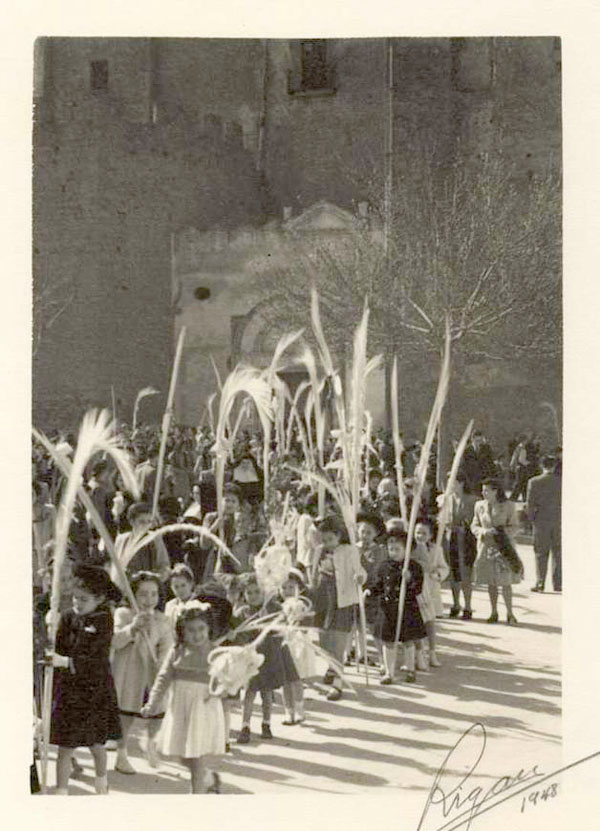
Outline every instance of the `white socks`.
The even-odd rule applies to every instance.
[[[96,794],[108,794],[108,784],[107,775],[105,775],[100,777],[96,776],[94,782]]]

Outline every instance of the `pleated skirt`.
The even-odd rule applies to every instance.
[[[206,697],[208,686],[197,681],[176,679],[170,687],[165,717],[157,738],[158,751],[166,756],[182,758],[197,758],[207,755],[218,755],[225,752],[225,723],[222,703],[220,698],[213,696]]]

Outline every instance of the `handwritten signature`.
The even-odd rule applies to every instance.
[[[416,831],[433,826],[436,831],[452,831],[463,826],[468,830],[473,820],[507,800],[554,778],[561,772],[600,755],[596,753],[547,774],[539,770],[537,765],[529,769],[520,769],[517,773],[500,777],[489,788],[469,785],[469,780],[475,772],[485,752],[487,736],[484,724],[475,723],[470,726],[449,751],[435,777]],[[464,770],[466,766],[466,773],[456,773],[456,769]]]

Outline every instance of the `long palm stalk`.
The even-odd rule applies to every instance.
[[[470,420],[461,438],[456,450],[448,479],[443,496],[442,509],[438,517],[438,527],[436,545],[441,546],[444,533],[448,520],[448,507],[451,495],[453,494],[460,465],[474,425],[474,420]]]
[[[132,428],[133,434],[135,434],[137,425],[137,420],[139,408],[142,399],[146,397],[158,394],[159,391],[150,386],[144,388],[139,391],[136,397],[134,405],[132,421]]]
[[[223,523],[223,493],[225,466],[232,443],[228,431],[229,418],[236,398],[241,395],[248,397],[252,400],[255,406],[262,426],[265,449],[270,441],[270,430],[272,418],[272,405],[271,388],[260,371],[251,367],[237,366],[228,376],[223,385],[221,393],[215,435],[216,468],[215,473],[216,482],[219,537],[223,539],[224,532]]]
[[[413,491],[413,502],[411,508],[405,559],[402,574],[402,580],[398,603],[398,614],[394,641],[398,643],[406,596],[406,589],[413,538],[421,499],[427,473],[429,457],[438,425],[448,392],[450,373],[450,365],[451,345],[449,321],[446,319],[445,343],[439,382],[417,468],[415,478],[415,485]]]
[[[308,446],[304,428],[301,421],[298,411],[299,400],[302,394],[308,389],[309,381],[303,381],[298,386],[293,398],[288,394],[288,403],[290,408],[285,443],[285,453],[290,452],[294,428],[295,426],[302,445],[306,464],[311,467],[312,461],[308,452]]]
[[[188,523],[175,523],[170,525],[164,526],[129,537],[121,553],[120,562],[124,569],[138,551],[167,534],[181,532],[190,532],[217,547],[222,553],[233,561],[240,568],[241,563],[223,541],[208,528]]]
[[[173,367],[165,412],[163,417],[162,426],[162,433],[156,475],[152,509],[153,516],[157,516],[158,512],[158,505],[168,436],[172,415],[174,398],[177,380],[186,332],[186,328],[182,327],[179,335]]]
[[[91,459],[98,453],[104,453],[110,456],[116,464],[127,488],[138,497],[139,489],[129,456],[123,448],[115,434],[114,424],[108,411],[104,410],[100,412],[93,410],[84,415],[72,464],[63,455],[57,454],[64,464],[63,472],[67,478],[58,510],[54,543],[54,564],[50,599],[49,632],[48,642],[50,651],[54,652],[59,619],[60,593],[60,577],[67,550],[68,535],[77,496],[83,490],[82,483],[85,470]],[[42,725],[43,744],[42,755],[42,788],[45,793],[47,789],[47,778],[53,675],[53,666],[48,666],[45,670],[43,698]],[[42,435],[35,431],[34,436],[40,440]],[[55,453],[53,446],[46,440]]]
[[[407,528],[407,514],[406,495],[404,485],[402,459],[403,445],[399,431],[398,398],[397,357],[394,355],[391,383],[392,429],[395,457],[395,465],[397,485],[401,517],[404,523]]]

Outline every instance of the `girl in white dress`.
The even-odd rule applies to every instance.
[[[441,584],[448,574],[449,570],[444,558],[441,548],[433,543],[431,529],[428,524],[421,522],[415,526],[415,545],[411,557],[422,566],[423,572],[423,589],[418,598],[419,605],[425,626],[429,648],[429,666],[439,668],[440,664],[436,649],[436,617],[444,612],[441,596]],[[417,656],[419,669],[426,669],[427,661],[423,651],[419,651]]]
[[[165,716],[157,741],[159,752],[165,756],[180,758],[190,771],[192,795],[207,792],[219,792],[219,774],[213,773],[211,786],[206,789],[205,778],[207,757],[213,757],[225,753],[225,720],[221,698],[210,694],[209,689],[208,656],[212,649],[210,604],[191,601],[178,617],[176,624],[176,643],[169,653],[153,685],[148,702],[142,709],[142,716],[151,717],[161,709],[163,697],[167,694]]]

